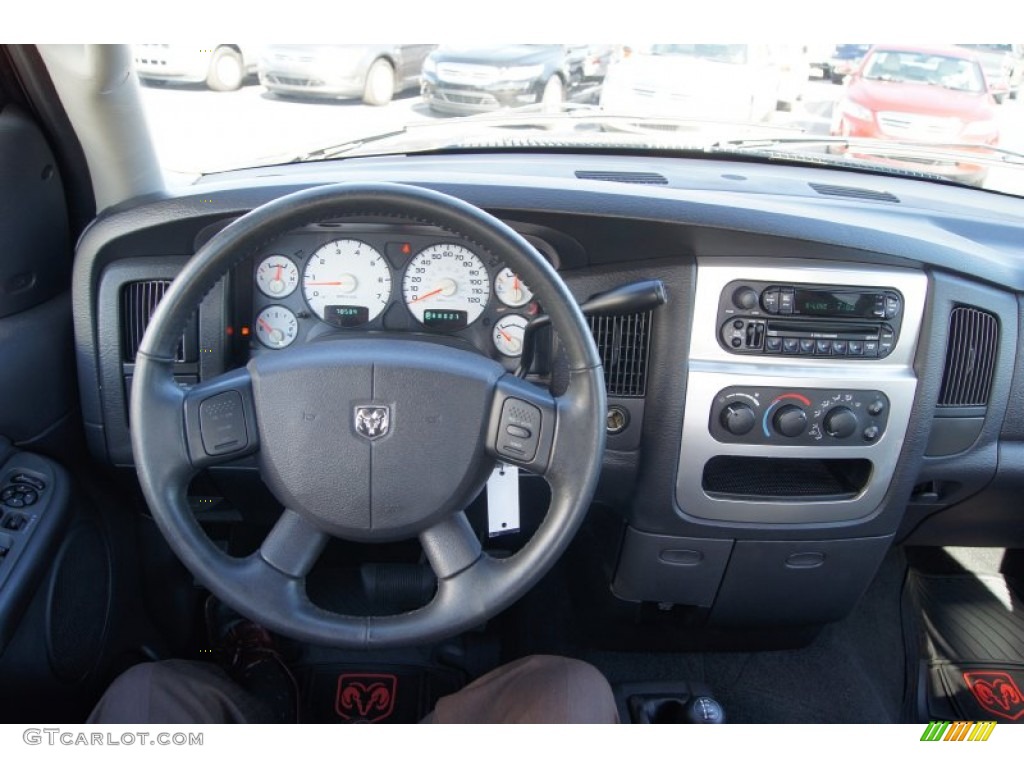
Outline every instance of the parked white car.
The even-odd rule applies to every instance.
[[[232,43],[211,45],[163,44],[137,44],[133,46],[134,65],[139,76],[145,82],[204,83],[213,91],[231,91],[239,89],[243,84],[246,77],[256,72],[258,52],[253,46]]]
[[[737,44],[660,44],[638,49],[610,67],[604,83],[600,104],[605,111],[620,114],[641,114],[653,117],[753,122],[767,120],[776,108],[784,78],[780,59],[769,46]]]

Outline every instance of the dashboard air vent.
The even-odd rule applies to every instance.
[[[659,173],[649,172],[627,172],[605,171],[585,171],[579,170],[575,172],[576,178],[587,180],[610,181],[614,182],[638,184],[668,185],[668,179]]]
[[[609,317],[590,317],[589,322],[602,361],[608,395],[618,397],[641,397],[645,396],[650,340],[651,312]]]
[[[944,374],[938,404],[943,407],[974,407],[987,405],[994,372],[999,334],[997,319],[991,314],[971,307],[961,306],[951,311]]]
[[[157,307],[170,285],[170,280],[151,280],[128,283],[122,287],[120,318],[123,362],[134,362],[145,331]],[[176,352],[176,362],[185,362],[185,338],[184,334]]]
[[[814,183],[808,185],[821,195],[898,203],[900,199],[891,193],[858,187],[852,187]]]

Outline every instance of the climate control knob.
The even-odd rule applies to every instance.
[[[746,434],[753,428],[756,422],[756,417],[752,407],[740,402],[734,402],[727,405],[720,414],[720,422],[723,428],[730,433],[737,436]]]
[[[782,405],[775,413],[772,420],[775,431],[783,436],[792,438],[801,435],[806,429],[808,419],[804,410],[795,405]]]
[[[856,414],[849,408],[840,406],[832,409],[825,415],[823,422],[823,426],[826,433],[833,438],[842,439],[851,436],[858,430],[859,424]]]

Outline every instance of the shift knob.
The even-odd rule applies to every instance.
[[[689,704],[687,708],[687,713],[688,721],[693,724],[721,724],[725,722],[725,717],[723,708],[717,701],[707,696],[700,696],[693,699]]]

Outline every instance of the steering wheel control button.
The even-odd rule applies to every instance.
[[[24,529],[28,522],[28,518],[22,515],[16,514],[12,514],[3,521],[3,527],[4,529],[17,532]]]
[[[528,462],[533,460],[537,452],[542,417],[540,409],[533,405],[517,398],[508,398],[503,402],[498,440],[498,452],[503,456]]]
[[[243,449],[249,444],[245,421],[243,401],[240,392],[230,390],[203,400],[199,407],[200,432],[204,450],[210,456],[217,456],[235,452]]]
[[[42,491],[46,488],[44,481],[41,480],[33,476],[22,473],[18,473],[11,478],[11,483],[21,485],[30,485],[38,491]]]

